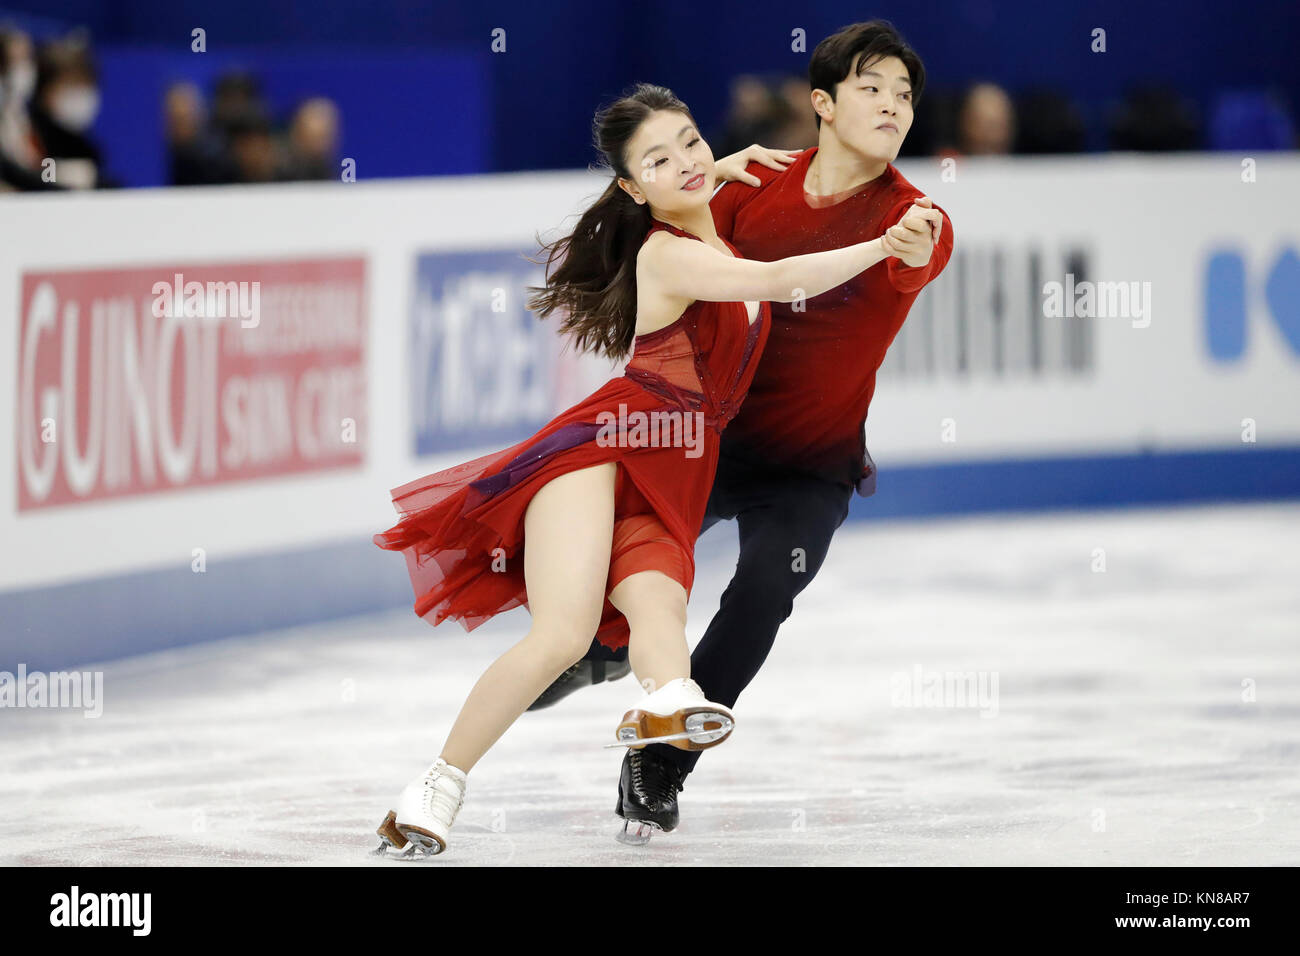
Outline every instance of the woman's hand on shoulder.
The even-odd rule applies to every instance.
[[[797,158],[802,149],[788,150],[769,148],[755,144],[736,152],[715,161],[715,176],[719,182],[736,181],[756,187],[761,185],[761,179],[746,171],[749,162],[756,161],[774,170],[782,171]]]

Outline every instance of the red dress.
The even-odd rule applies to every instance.
[[[623,374],[552,420],[531,437],[509,448],[409,482],[390,492],[401,521],[372,539],[379,547],[404,553],[415,596],[414,612],[434,626],[451,617],[469,631],[496,614],[528,603],[524,577],[524,514],[534,494],[551,479],[571,471],[612,461],[618,462],[610,568],[605,594],[631,573],[656,569],[679,581],[689,594],[695,573],[693,553],[717,467],[720,432],[736,413],[751,381],[770,328],[769,304],[761,301],[757,318],[750,324],[745,303],[695,301],[671,325],[637,337]],[[627,645],[629,632],[626,620],[606,598],[597,638],[610,649]],[[691,234],[657,220],[645,238],[660,230],[702,242]]]

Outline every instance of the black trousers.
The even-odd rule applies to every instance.
[[[848,485],[798,473],[761,471],[723,455],[720,462],[700,534],[720,520],[736,518],[739,531],[739,555],[734,575],[720,598],[719,608],[691,656],[691,675],[710,700],[731,707],[758,672],[772,648],[779,627],[791,614],[794,598],[812,581],[825,559],[832,536],[846,518],[853,489]],[[690,773],[702,752],[689,752],[662,743],[648,746]],[[595,642],[589,658],[626,660],[627,648],[614,652]]]

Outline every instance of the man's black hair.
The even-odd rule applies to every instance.
[[[822,40],[813,51],[809,65],[809,78],[811,89],[824,89],[833,101],[836,95],[836,86],[852,72],[858,74],[880,59],[893,56],[901,60],[908,72],[912,88],[912,104],[917,104],[923,92],[925,83],[925,68],[919,56],[888,21],[874,20],[848,25]],[[820,115],[816,122],[820,127]]]

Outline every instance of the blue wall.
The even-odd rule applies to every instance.
[[[393,51],[296,49],[283,53],[261,47],[223,48],[203,55],[152,47],[121,47],[99,53],[104,106],[96,129],[112,174],[127,186],[153,186],[168,181],[161,105],[165,89],[174,81],[191,80],[210,92],[213,78],[232,67],[251,69],[261,80],[267,97],[278,116],[287,117],[298,102],[311,96],[326,95],[339,105],[341,117],[341,156],[355,158],[358,178],[480,172],[491,165],[491,129],[488,106],[489,93],[482,55],[412,50]],[[446,95],[430,96],[430,90],[440,90]]]
[[[1263,86],[1277,89],[1300,113],[1300,58],[1292,53],[1293,38],[1300,33],[1300,5],[1291,0],[1258,0],[1231,5],[1195,0],[1175,4],[1104,1],[1083,6],[1019,0],[959,0],[947,3],[802,3],[757,0],[727,5],[629,5],[525,0],[492,3],[269,0],[180,5],[168,0],[0,0],[0,21],[9,13],[38,29],[82,23],[91,29],[104,63],[108,108],[98,127],[125,179],[139,183],[159,160],[141,158],[149,131],[130,122],[156,123],[158,89],[170,75],[215,72],[215,64],[240,59],[265,73],[279,98],[309,89],[343,101],[348,149],[368,157],[360,175],[467,171],[579,167],[590,160],[590,118],[596,106],[638,79],[671,85],[692,107],[707,132],[715,131],[724,114],[729,78],[745,71],[804,72],[808,54],[790,51],[790,30],[806,29],[810,45],[847,22],[879,16],[893,20],[925,58],[933,87],[955,88],[976,79],[993,78],[1015,91],[1040,83],[1060,87],[1080,102],[1096,146],[1107,113],[1131,83],[1152,78],[1173,83],[1205,111],[1213,94],[1225,88]],[[198,25],[206,29],[209,54],[189,54],[190,31]],[[1107,30],[1108,53],[1089,52],[1090,32],[1099,25]],[[506,29],[506,53],[490,53],[491,30]]]

